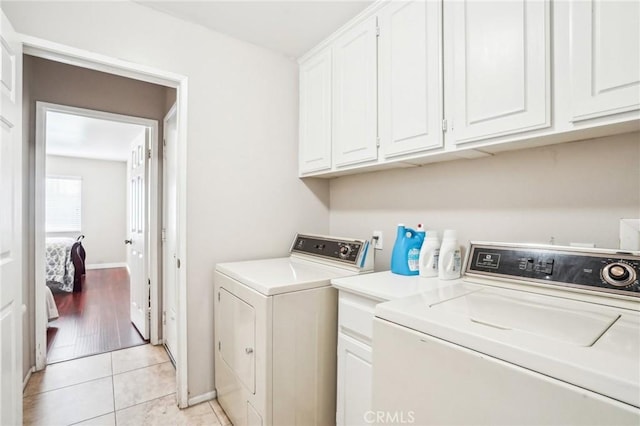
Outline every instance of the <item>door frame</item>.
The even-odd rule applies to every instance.
[[[187,159],[188,77],[183,75],[161,69],[131,62],[27,35],[19,35],[22,43],[25,54],[111,74],[162,85],[176,89],[178,148],[178,156],[177,191],[179,220],[177,226],[179,233],[179,241],[181,265],[178,275],[177,315],[178,327],[176,363],[176,400],[180,408],[188,408],[187,307],[187,293],[186,284],[188,260],[186,256],[187,238],[187,208],[186,173]]]
[[[158,270],[160,263],[158,255],[159,235],[159,215],[157,210],[149,207],[157,204],[159,199],[159,126],[157,121],[143,118],[57,104],[36,101],[35,157],[35,199],[34,203],[35,221],[34,245],[35,253],[35,304],[36,372],[46,367],[46,347],[47,311],[45,301],[45,243],[46,233],[45,226],[46,210],[45,206],[46,162],[46,116],[48,112],[56,112],[143,126],[151,131],[150,143],[152,155],[149,164],[149,180],[146,184],[146,190],[149,197],[144,201],[148,202],[146,220],[145,251],[148,255],[145,266],[148,277],[151,281],[150,300],[150,342],[155,345],[159,344],[160,328],[157,312],[161,309],[158,284],[160,275]]]
[[[162,187],[160,210],[162,213],[160,222],[161,234],[160,250],[159,257],[161,260],[161,280],[160,287],[162,291],[162,321],[163,327],[167,325],[166,314],[167,316],[167,287],[165,261],[166,249],[166,236],[165,220],[168,200],[166,196],[166,187],[163,183]],[[163,157],[162,178],[162,183],[167,182],[167,165],[165,161],[167,157],[166,144],[166,130],[169,117],[176,115],[177,122],[177,103],[174,103],[163,118],[163,130],[162,153]],[[176,226],[176,235],[174,236],[176,241],[176,254],[180,252],[180,231]],[[175,355],[168,350],[166,336],[163,331],[163,342],[171,358],[175,361]],[[178,287],[178,282],[175,282],[174,287]],[[177,275],[174,279],[178,280]],[[175,298],[179,297],[176,293]],[[176,220],[179,221],[179,216]],[[178,331],[176,328],[176,335]]]

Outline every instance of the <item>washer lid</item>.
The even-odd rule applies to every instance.
[[[321,287],[330,285],[330,280],[334,278],[353,275],[354,271],[323,265],[318,263],[289,257],[279,258],[216,264],[216,270],[267,296]]]
[[[636,312],[568,299],[508,289],[481,286],[465,283],[442,288],[406,298],[376,305],[376,316],[424,333],[593,391],[635,406],[640,407],[640,317]]]

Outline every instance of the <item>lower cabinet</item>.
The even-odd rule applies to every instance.
[[[373,326],[375,305],[381,301],[346,291],[340,290],[338,306],[337,382],[336,421],[337,426],[354,426],[371,424],[371,420],[367,421],[370,414],[372,403],[372,350]]]
[[[338,333],[338,375],[337,398],[337,409],[336,424],[347,426],[366,425],[372,423],[366,419],[371,415],[372,393],[372,347],[342,333]]]

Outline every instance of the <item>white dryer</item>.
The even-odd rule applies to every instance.
[[[294,240],[289,257],[217,264],[215,275],[215,335],[217,347],[215,353],[215,384],[218,400],[234,425],[327,425],[335,423],[335,412],[337,316],[337,292],[330,284],[331,279],[373,271],[373,249],[366,240],[350,239],[298,234]]]
[[[537,246],[489,243],[471,243],[464,280],[456,285],[377,305],[373,343],[373,411],[370,419],[383,424],[491,424],[580,425],[593,424],[640,425],[640,253],[626,253],[610,250],[583,250],[567,247]]]

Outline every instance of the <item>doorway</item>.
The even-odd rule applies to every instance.
[[[36,275],[36,300],[43,300],[38,291],[45,291],[46,311],[46,340],[38,345],[48,364],[111,351],[142,344],[149,341],[150,319],[160,307],[151,297],[152,282],[157,286],[157,279],[151,280],[152,268],[158,266],[157,252],[150,249],[151,234],[157,226],[147,214],[149,204],[158,197],[158,178],[151,173],[158,168],[149,154],[152,147],[157,147],[158,123],[152,120],[60,105],[37,102],[36,163],[40,165],[36,174],[37,188],[44,188],[44,192],[36,190],[36,247],[42,247],[42,234],[44,230],[44,252],[36,249],[37,264],[44,263],[44,271],[38,269]],[[37,330],[39,340],[43,339],[42,330]]]
[[[184,196],[185,192],[186,132],[186,109],[179,106],[186,105],[186,77],[145,67],[108,57],[97,56],[91,53],[52,44],[44,40],[33,39],[24,44],[25,62],[27,57],[52,63],[60,67],[72,67],[76,77],[72,77],[70,72],[63,72],[74,89],[56,87],[56,96],[65,98],[70,92],[91,92],[95,88],[100,95],[106,97],[108,102],[113,93],[127,91],[126,85],[111,81],[107,84],[91,86],[86,78],[77,75],[78,72],[91,72],[103,75],[110,79],[120,79],[135,82],[139,85],[160,86],[172,91],[173,95],[157,99],[155,104],[168,109],[167,105],[177,104],[177,141],[178,145],[176,162],[178,167],[175,185],[176,189],[177,208],[180,214],[180,223],[176,224],[177,230],[182,230],[186,226],[185,217],[186,202]],[[177,386],[176,398],[179,406],[184,407],[188,406],[187,378],[186,333],[186,288],[178,284],[186,282],[186,272],[184,267],[178,270],[177,321],[178,331],[175,358]],[[150,340],[152,344],[163,344],[161,309],[157,309],[151,317]],[[151,288],[151,300],[158,304],[162,297],[159,285],[161,279],[160,264],[152,265],[150,274]],[[37,369],[44,368],[44,356],[37,356],[47,349],[42,340],[27,350],[32,354]],[[125,109],[138,108],[142,101],[146,101],[154,95],[143,88],[143,93],[134,94],[133,99],[120,106]],[[159,196],[151,204],[148,213],[150,220],[159,224],[159,212],[163,209]],[[45,311],[34,305],[33,311],[39,318],[31,318],[31,334],[37,324],[46,324]],[[150,232],[150,245],[157,255],[160,251],[160,229],[158,225],[157,232]],[[48,102],[60,100],[46,98],[50,95],[28,98],[29,85],[25,84],[25,103],[38,99]],[[31,295],[24,298],[32,304],[44,304],[43,299],[35,296],[35,289],[31,287]],[[155,176],[161,176],[161,161],[151,162],[152,172]],[[29,169],[32,174],[43,170],[42,164],[33,164],[33,155]],[[31,203],[35,203],[35,178],[31,174]],[[81,105],[91,107],[96,97],[88,96]],[[178,250],[186,246],[185,234],[181,233]],[[161,145],[159,150],[151,150],[156,160],[161,153]],[[30,271],[36,271],[45,265],[30,266]],[[33,79],[39,82],[45,79],[37,77]],[[48,71],[43,74],[48,77],[52,74]],[[158,118],[161,124],[164,112]],[[36,337],[45,335],[36,332]],[[61,78],[54,82],[59,85]],[[36,142],[30,142],[30,146],[34,146]],[[37,223],[45,223],[40,218]],[[31,253],[35,251],[32,244]],[[33,276],[29,280],[35,282]]]

